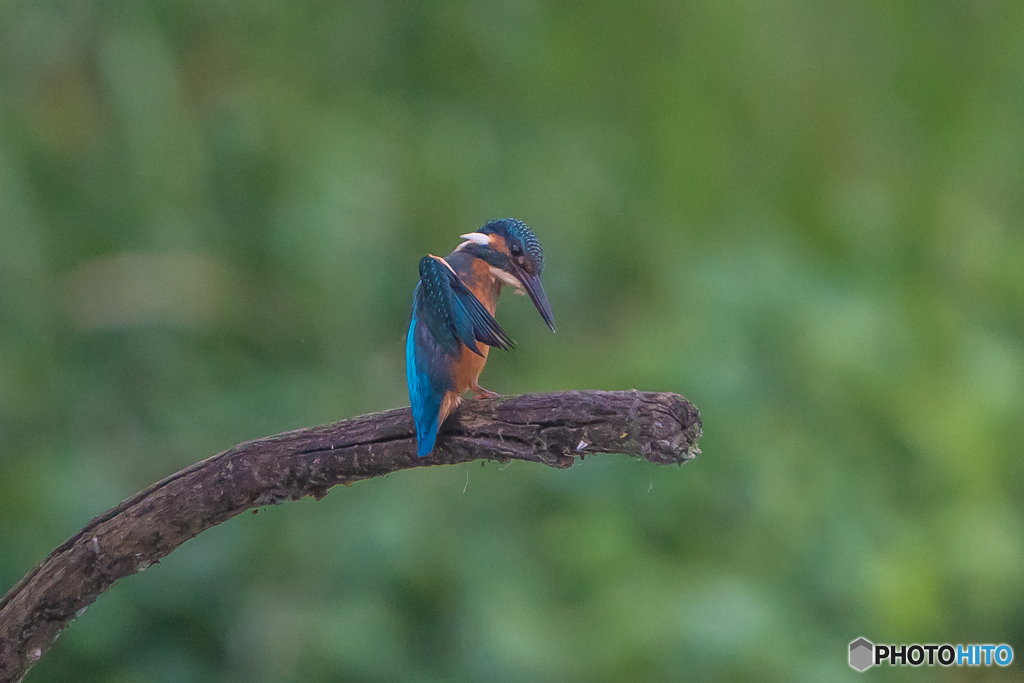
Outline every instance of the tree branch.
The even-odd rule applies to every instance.
[[[197,463],[152,485],[91,521],[28,574],[0,600],[0,683],[16,682],[46,651],[62,629],[115,582],[150,566],[199,533],[251,508],[312,496],[320,500],[331,487],[414,467],[465,462],[483,458],[504,461],[520,459],[566,469],[580,456],[597,453],[626,453],[658,464],[683,463],[697,455],[702,426],[697,408],[680,396],[667,393],[585,391],[538,394],[468,401],[445,423],[432,456],[416,459],[414,423],[408,408],[358,417],[329,425],[288,432],[248,442]]]

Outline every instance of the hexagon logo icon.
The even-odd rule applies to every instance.
[[[849,665],[858,671],[862,672],[873,665],[873,644],[862,636],[849,644]]]

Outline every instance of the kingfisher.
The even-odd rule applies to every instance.
[[[518,293],[529,295],[547,326],[555,331],[552,311],[540,279],[544,263],[542,248],[533,231],[517,218],[490,220],[477,231],[461,235],[462,243],[446,257],[426,255],[419,262],[420,281],[414,290],[412,314],[406,342],[406,365],[410,399],[417,432],[418,457],[429,455],[433,449],[440,426],[459,404],[464,391],[472,390],[477,398],[499,396],[477,384],[491,347],[509,350],[516,345],[494,318],[497,301],[504,286],[512,286]]]

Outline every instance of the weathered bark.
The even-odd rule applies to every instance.
[[[539,462],[558,468],[570,467],[578,454],[623,453],[659,464],[684,463],[700,452],[701,421],[697,409],[679,395],[664,393],[586,391],[528,395],[468,401],[445,423],[433,455],[419,459],[415,457],[415,431],[409,408],[363,416],[324,426],[288,432],[244,443],[165,478],[92,520],[15,585],[0,601],[0,683],[17,681],[43,654],[63,628],[115,582],[155,563],[192,537],[248,509],[307,496],[323,497],[331,487],[414,467],[465,462],[483,458],[504,461],[515,459]]]

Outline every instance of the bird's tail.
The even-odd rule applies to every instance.
[[[418,444],[417,453],[418,457],[423,457],[429,455],[432,451],[434,447],[439,428],[438,410],[434,412],[435,417],[424,424],[417,421],[417,438]]]

